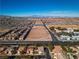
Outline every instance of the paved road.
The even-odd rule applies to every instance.
[[[48,48],[46,47],[45,46],[44,50],[46,53],[46,57],[47,59],[51,59],[51,56]]]

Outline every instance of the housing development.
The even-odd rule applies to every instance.
[[[20,17],[4,16],[0,16],[0,59],[79,59],[79,18],[61,18],[57,17],[59,18],[47,17]]]

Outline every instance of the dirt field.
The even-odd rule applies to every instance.
[[[6,32],[10,29],[6,29],[0,28],[0,32]]]
[[[67,57],[63,54],[62,50],[63,51],[61,47],[59,46],[55,46],[54,50],[53,48],[54,57],[57,59],[67,59]]]
[[[46,18],[48,19],[44,19],[42,20],[46,20],[47,23],[52,22],[79,22],[79,18]]]
[[[68,28],[79,28],[79,25],[48,25],[48,27],[55,26],[53,27],[57,27]]]
[[[52,41],[52,39],[47,29],[43,26],[34,26],[29,34],[27,38],[27,41]],[[39,19],[37,22],[36,20],[36,24],[42,24],[42,23]]]
[[[55,46],[55,48],[53,50],[54,53],[61,53],[63,51],[61,47],[59,46]]]

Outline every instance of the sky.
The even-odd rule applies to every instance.
[[[0,0],[0,15],[4,15],[19,16],[31,16],[35,15],[42,16],[64,16],[75,17],[79,17],[79,0]]]

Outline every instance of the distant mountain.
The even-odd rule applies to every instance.
[[[74,17],[62,16],[45,16],[37,15],[33,15],[30,17],[37,18],[79,18],[79,17]]]
[[[0,15],[0,19],[3,18],[11,18],[19,20],[24,20],[22,19],[26,20],[25,19],[38,18],[79,18],[79,17],[74,17],[62,16],[47,16],[35,15],[23,17],[15,16],[10,16],[4,15]]]

